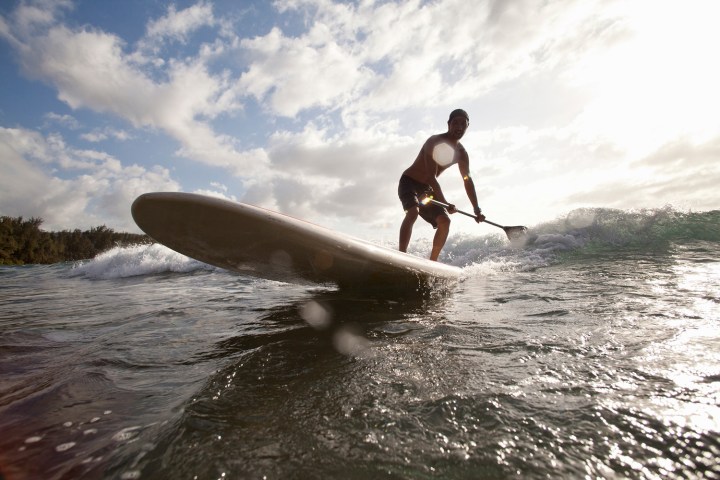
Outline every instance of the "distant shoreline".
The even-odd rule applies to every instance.
[[[146,235],[117,232],[105,226],[94,227],[89,230],[82,231],[78,229],[55,232],[48,232],[40,229],[43,220],[39,218],[32,218],[25,220],[21,217],[1,216],[0,221],[0,266],[5,266],[35,264],[48,264],[89,259],[116,246],[123,246],[154,243],[152,239]]]

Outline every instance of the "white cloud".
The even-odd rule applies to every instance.
[[[216,23],[213,13],[212,4],[204,1],[183,10],[177,11],[175,5],[170,5],[166,16],[149,22],[147,26],[147,37],[150,39],[163,39],[167,38],[185,42],[189,34],[198,29],[205,26],[212,26]]]
[[[717,133],[716,113],[720,108],[720,64],[714,61],[713,45],[720,44],[720,32],[713,21],[720,13],[720,5],[713,2],[700,2],[652,4],[652,15],[647,14],[648,3],[629,4],[623,12],[626,23],[632,24],[632,34],[624,42],[586,56],[565,72],[568,79],[588,90],[592,95],[577,121],[579,129],[608,139],[637,156],[647,155],[670,139],[691,136],[696,140],[707,140]]]
[[[122,129],[116,129],[112,127],[107,127],[100,129],[94,129],[90,132],[79,135],[84,140],[93,143],[101,142],[110,138],[120,141],[127,141],[133,138],[132,134]]]
[[[73,31],[63,26],[54,26],[43,34],[27,38],[21,52],[21,60],[25,71],[32,76],[51,83],[57,88],[59,98],[74,109],[86,107],[99,111],[118,114],[139,125],[152,123],[152,115],[147,107],[157,93],[158,88],[148,77],[129,63],[122,51],[123,41],[113,35],[88,29]]]
[[[21,2],[11,14],[13,30],[21,36],[26,37],[34,34],[38,31],[54,23],[59,16],[64,12],[73,9],[73,4],[71,0],[30,0]]]
[[[148,169],[135,165],[123,167],[118,160],[105,153],[92,150],[79,150],[67,146],[61,137],[55,134],[47,137],[27,129],[12,129],[0,127],[0,168],[4,173],[0,178],[0,206],[2,215],[44,218],[43,228],[58,230],[63,229],[86,228],[101,225],[127,231],[138,231],[130,216],[130,205],[137,196],[148,191],[171,191],[179,189],[179,185],[171,178],[168,170],[158,166]]]
[[[64,114],[58,114],[53,112],[49,112],[44,115],[45,120],[49,123],[55,123],[73,130],[80,129],[80,124],[72,115]]]
[[[399,173],[414,157],[427,134],[401,135],[397,132],[429,128],[424,120],[373,128],[378,119],[388,119],[388,113],[420,108],[446,112],[448,104],[473,103],[517,78],[557,75],[592,93],[575,122],[526,127],[521,116],[506,131],[516,132],[506,144],[471,150],[475,172],[479,172],[483,203],[496,211],[509,204],[540,219],[548,208],[571,208],[566,198],[592,189],[614,191],[606,185],[620,177],[638,186],[644,174],[663,178],[656,169],[630,168],[626,165],[665,139],[687,132],[688,117],[695,132],[712,123],[700,113],[701,100],[718,99],[711,83],[695,82],[702,88],[689,90],[698,101],[686,102],[687,93],[667,102],[663,95],[679,88],[667,79],[666,67],[640,68],[649,73],[640,81],[627,83],[614,73],[628,69],[621,52],[633,51],[651,60],[655,35],[621,6],[597,2],[573,2],[560,5],[536,1],[517,3],[496,2],[474,5],[467,2],[419,3],[364,3],[357,6],[313,1],[288,3],[285,8],[308,13],[308,30],[294,37],[278,28],[266,35],[240,44],[251,54],[250,65],[238,82],[276,114],[292,117],[311,108],[319,108],[321,119],[303,125],[302,132],[276,131],[265,149],[276,173],[267,181],[278,208],[311,216],[349,216],[366,222],[371,218],[394,218],[398,209],[394,191]],[[611,76],[597,84],[578,82],[575,73],[599,62]],[[662,134],[643,150],[637,149],[637,126],[649,123],[662,127]],[[462,186],[450,171],[441,180],[457,200],[465,201]],[[677,62],[700,79],[716,77],[699,63]],[[637,202],[637,195],[618,196],[601,198],[633,208]],[[336,109],[345,123],[328,127],[322,116]],[[692,44],[677,46],[671,43],[662,49],[684,55],[692,51]],[[670,116],[647,114],[660,106],[672,106]],[[696,31],[689,38],[709,41]],[[630,102],[638,98],[646,99],[637,106]],[[643,88],[654,81],[658,88]],[[553,111],[550,103],[543,112]]]
[[[601,198],[596,199],[598,205],[616,205],[626,209],[629,202],[641,207],[654,207],[660,202],[684,208],[705,209],[719,209],[717,188],[720,177],[720,135],[706,142],[698,143],[689,138],[682,138],[664,145],[648,156],[631,164],[630,169],[642,171],[643,175],[622,179],[604,187],[593,193]],[[582,197],[582,192],[575,195]]]
[[[498,85],[538,69],[552,69],[578,55],[572,42],[582,41],[582,47],[587,48],[616,40],[614,36],[604,32],[616,32],[618,21],[611,10],[606,12],[597,2],[565,2],[561,5],[533,0],[518,2],[471,2],[452,0],[424,4],[418,1],[391,3],[366,2],[352,5],[312,0],[279,2],[277,7],[284,12],[305,12],[310,18],[308,31],[298,36],[289,36],[277,27],[264,36],[243,40],[241,46],[251,54],[250,66],[240,79],[239,88],[261,100],[266,99],[274,113],[291,117],[305,109],[319,106],[345,109],[347,113],[367,114],[397,111],[422,105],[428,108],[469,101],[486,94]]]
[[[240,46],[251,54],[251,64],[247,72],[242,74],[236,87],[238,91],[251,94],[262,102],[268,97],[269,106],[277,114],[292,117],[302,110],[312,107],[331,107],[339,102],[350,100],[353,90],[365,80],[362,64],[335,42],[330,33],[323,25],[317,25],[307,36],[297,39],[287,37],[277,28],[273,28],[271,32],[265,36],[252,39],[244,39]]]
[[[227,195],[227,193],[223,191],[214,190],[210,189],[196,189],[193,193],[206,196],[237,202],[237,198],[233,195]]]
[[[117,115],[133,124],[136,128],[149,127],[161,129],[180,143],[179,154],[210,165],[253,172],[258,169],[257,159],[245,166],[247,155],[236,148],[234,139],[214,132],[207,120],[238,109],[240,105],[228,87],[227,74],[211,75],[203,63],[196,61],[172,61],[167,64],[167,82],[157,82],[136,65],[123,51],[124,42],[114,35],[90,29],[72,30],[64,26],[52,26],[46,33],[23,39],[24,43],[20,51],[24,69],[31,75],[53,84],[58,90],[58,97],[74,109],[89,108],[95,111]],[[99,139],[97,134],[87,139]]]
[[[706,160],[720,131],[714,115],[720,108],[720,68],[711,53],[720,40],[712,19],[718,8],[711,2],[668,3],[587,1],[549,2],[538,0],[468,2],[464,0],[338,3],[325,0],[287,0],[273,3],[282,16],[258,33],[232,32],[227,19],[216,12],[225,6],[204,1],[184,9],[169,7],[166,15],[147,23],[147,35],[131,48],[121,37],[90,26],[76,28],[60,21],[69,6],[44,10],[36,3],[24,4],[0,24],[0,35],[15,48],[26,73],[52,85],[67,105],[119,117],[136,128],[162,131],[177,142],[177,155],[222,169],[238,178],[227,185],[243,185],[238,191],[212,186],[204,191],[275,208],[324,224],[343,218],[374,225],[391,224],[402,214],[395,193],[397,177],[411,162],[427,136],[443,131],[448,111],[460,105],[470,111],[471,126],[465,139],[482,206],[495,217],[519,217],[512,223],[539,221],[585,202],[630,207],[664,196],[697,205],[718,205],[719,197],[690,162]],[[48,174],[46,168],[108,171],[113,163],[100,152],[84,153],[62,143],[69,140],[54,135],[34,140],[25,135],[27,160],[35,149],[53,149],[52,161],[39,159],[18,175]],[[460,177],[451,170],[440,181],[459,206],[466,200]],[[86,141],[99,141],[125,131],[99,128],[82,135]],[[112,181],[95,172],[84,184],[89,189],[112,188]],[[718,172],[706,161],[704,178],[718,179]],[[70,122],[69,118],[48,116],[47,121]],[[66,177],[52,174],[50,180],[62,183]],[[115,172],[128,169],[115,160]]]
[[[360,187],[366,191],[362,204],[373,209],[358,209],[360,215],[366,218],[370,216],[367,212],[387,203],[388,198],[393,198],[393,191],[402,172],[411,162],[425,139],[420,137],[413,138],[400,136],[380,130],[350,130],[341,135],[334,135],[310,123],[303,131],[295,133],[287,131],[275,132],[268,145],[268,153],[274,170],[292,178],[295,183],[309,186],[311,193],[305,192],[306,201],[316,206],[317,210],[338,215],[351,213],[347,207],[358,199],[349,193]],[[391,193],[389,197],[385,195],[377,195],[378,190]],[[327,195],[332,195],[331,200],[325,199]],[[289,187],[285,182],[283,188]]]

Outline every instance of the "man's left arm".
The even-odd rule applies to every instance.
[[[466,193],[474,209],[474,212],[476,216],[476,222],[481,222],[486,218],[482,214],[478,202],[475,186],[469,170],[469,159],[467,153],[463,152],[464,154],[458,163],[459,169],[462,176]]]

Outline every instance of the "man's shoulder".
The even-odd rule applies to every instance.
[[[426,140],[425,145],[432,146],[442,142],[447,141],[447,135],[444,133],[439,133],[441,134],[436,134],[431,136]]]
[[[421,151],[421,153],[429,154],[435,146],[439,143],[440,143],[439,139],[440,135],[433,135],[429,137],[428,137],[424,144],[423,145]]]

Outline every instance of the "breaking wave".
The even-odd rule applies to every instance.
[[[599,208],[577,209],[560,218],[529,228],[528,242],[523,245],[511,244],[502,232],[484,236],[452,234],[441,256],[440,261],[465,268],[469,275],[484,275],[506,271],[527,271],[558,263],[565,258],[598,254],[611,255],[639,249],[653,250],[666,249],[671,245],[701,241],[720,242],[720,210],[705,212],[681,212],[667,206],[666,208],[631,211]],[[216,268],[187,257],[159,244],[114,248],[90,260],[75,264],[71,275],[95,279],[108,279],[167,273],[186,273],[217,270]],[[413,240],[410,252],[426,258],[431,246],[430,239]],[[385,245],[392,248],[396,245]]]
[[[200,270],[214,270],[212,266],[199,262],[159,244],[139,245],[127,247],[116,247],[101,254],[90,260],[77,263],[72,270],[72,275],[101,280],[165,273],[188,273]]]
[[[598,208],[574,210],[565,216],[530,228],[527,243],[523,245],[512,244],[501,234],[484,237],[460,236],[450,240],[441,259],[455,265],[478,270],[480,265],[487,271],[517,271],[528,270],[549,265],[571,256],[590,256],[596,254],[617,254],[640,249],[656,251],[668,248],[672,245],[703,241],[720,242],[720,210],[705,212],[681,212],[667,207],[660,209],[652,209],[632,211]]]

